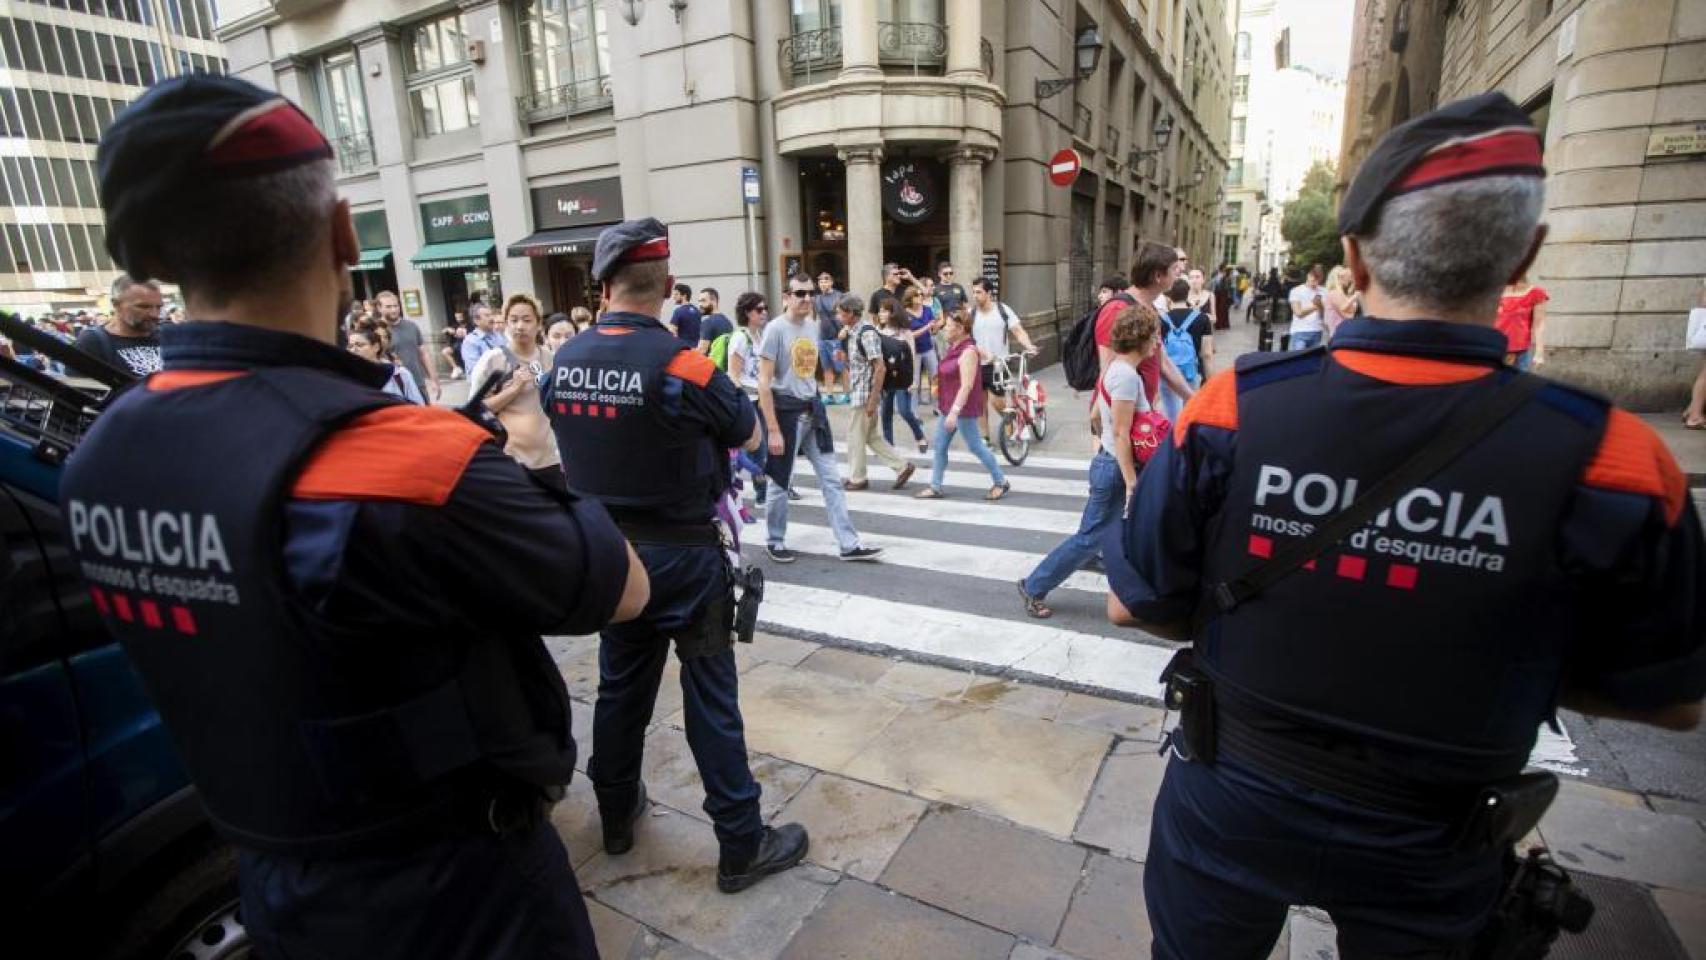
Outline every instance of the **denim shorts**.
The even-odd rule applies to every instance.
[[[837,354],[844,349],[840,340],[819,340],[819,347],[820,361],[825,369],[838,373],[846,372],[846,360]]]

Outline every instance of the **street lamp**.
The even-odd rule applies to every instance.
[[[1205,170],[1199,162],[1193,173],[1192,182],[1192,186],[1200,186],[1204,181],[1206,174]]]
[[[619,0],[618,6],[621,18],[631,26],[637,26],[643,15],[644,9],[644,0]],[[687,0],[670,0],[668,5],[673,14],[677,24],[681,23],[684,12],[687,7]]]
[[[1128,156],[1127,167],[1135,167],[1141,160],[1164,152],[1169,142],[1172,129],[1171,117],[1164,115],[1157,123],[1152,132],[1154,147],[1146,150],[1140,149],[1133,149]]]
[[[1075,72],[1071,77],[1036,80],[1035,99],[1041,100],[1057,94],[1087,78],[1095,72],[1103,51],[1104,44],[1096,27],[1092,24],[1079,33],[1074,44]]]

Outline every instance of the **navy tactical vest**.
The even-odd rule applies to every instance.
[[[158,392],[140,386],[113,404],[68,462],[60,490],[72,547],[99,611],[138,669],[216,826],[239,845],[295,855],[341,854],[418,838],[502,789],[567,784],[574,762],[566,688],[541,644],[418,630],[359,628],[329,620],[291,594],[283,561],[284,505],[303,462],[327,435],[360,413],[401,402],[341,377],[303,368],[268,368],[213,384]]]
[[[727,486],[727,452],[717,448],[703,430],[669,415],[680,408],[678,393],[673,404],[665,392],[683,390],[683,384],[665,372],[673,358],[687,348],[657,323],[611,324],[607,319],[591,332],[576,337],[559,349],[552,372],[548,409],[570,487],[577,492],[596,499],[617,513],[674,507],[686,501],[703,505],[706,520],[713,502]]]
[[[1604,402],[1553,384],[1449,466],[1404,496],[1368,526],[1243,606],[1210,620],[1197,644],[1200,661],[1216,680],[1216,698],[1278,736],[1414,780],[1444,783],[1483,783],[1521,770],[1542,719],[1550,717],[1572,628],[1569,572],[1561,570],[1556,532],[1604,427]],[[1403,387],[1355,372],[1318,350],[1289,356],[1253,355],[1239,358],[1236,452],[1221,512],[1209,528],[1203,583],[1212,584],[1236,577],[1292,539],[1304,537],[1422,446],[1459,405],[1483,403],[1513,371],[1502,369],[1466,383]]]

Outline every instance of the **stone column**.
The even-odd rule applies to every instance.
[[[950,257],[963,284],[968,284],[980,273],[984,243],[983,178],[985,164],[994,158],[994,151],[988,147],[963,145],[951,151],[946,157],[950,169],[949,204]]]
[[[848,267],[847,290],[852,291],[873,289],[882,282],[881,271],[883,260],[880,166],[883,154],[880,145],[843,147],[837,153],[845,165],[848,244]]]
[[[863,77],[880,75],[881,71],[878,62],[878,25],[875,0],[843,0],[841,14],[842,77]]]
[[[946,0],[946,21],[948,40],[946,77],[951,78],[984,80],[980,51],[980,42],[982,38],[982,0]]]

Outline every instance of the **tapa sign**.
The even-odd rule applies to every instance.
[[[904,159],[890,162],[884,170],[882,196],[885,211],[897,222],[910,225],[925,222],[935,213],[939,198],[932,173],[922,162]]]
[[[535,229],[540,230],[619,222],[623,217],[620,178],[608,178],[577,183],[534,188],[531,193]]]

